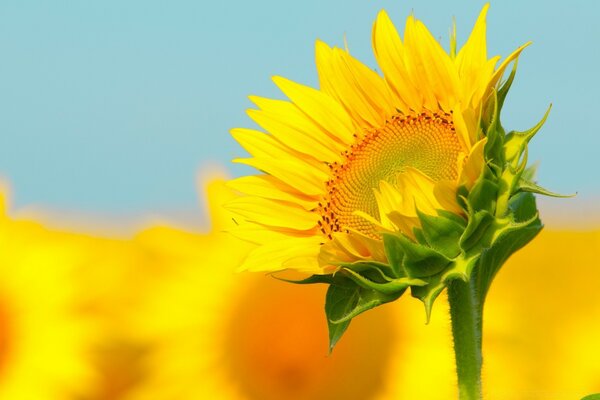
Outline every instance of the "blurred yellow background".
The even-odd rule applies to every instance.
[[[443,301],[435,306],[431,323],[426,326],[423,306],[409,295],[355,319],[333,354],[327,354],[327,330],[323,307],[325,287],[292,285],[261,274],[237,273],[236,269],[249,246],[225,233],[234,223],[219,205],[230,196],[219,178],[207,184],[211,225],[210,232],[190,232],[162,223],[140,229],[130,238],[110,238],[55,229],[39,217],[18,210],[8,213],[4,189],[0,221],[0,400],[68,399],[73,400],[226,400],[447,399],[456,398],[449,320]],[[484,387],[485,399],[576,399],[600,390],[600,230],[546,230],[523,250],[512,257],[497,276],[487,300],[484,322]]]

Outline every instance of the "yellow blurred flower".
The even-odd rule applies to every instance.
[[[148,350],[148,344],[139,340],[132,332],[132,318],[142,309],[148,297],[154,296],[155,287],[168,272],[156,270],[161,265],[156,262],[153,254],[135,245],[132,240],[128,240],[98,237],[88,237],[85,246],[88,256],[86,264],[78,269],[76,277],[79,309],[94,323],[94,334],[89,346],[88,361],[94,370],[95,374],[87,392],[76,400],[116,400],[124,398],[130,390],[144,379],[142,361]]]
[[[597,256],[600,245],[600,231],[561,231],[543,230],[531,245],[517,253],[509,260],[496,279],[486,302],[484,345],[487,351],[484,363],[484,377],[490,399],[578,399],[587,394],[600,392],[600,296],[597,291],[600,286],[600,261]]]
[[[248,111],[250,117],[268,133],[247,129],[233,129],[232,135],[253,157],[236,161],[259,169],[263,174],[238,178],[230,183],[233,188],[247,194],[229,203],[227,207],[242,217],[236,235],[261,245],[244,260],[243,268],[258,271],[275,271],[288,268],[314,273],[330,272],[340,263],[366,259],[387,262],[380,232],[401,232],[413,238],[413,228],[420,225],[416,211],[434,215],[440,209],[461,214],[455,193],[461,185],[469,189],[482,172],[485,139],[480,126],[480,117],[493,99],[492,93],[510,62],[516,59],[525,46],[518,48],[498,66],[499,56],[488,58],[486,46],[486,5],[483,9],[468,40],[460,51],[456,52],[456,37],[452,36],[449,55],[422,23],[411,15],[406,22],[403,41],[384,10],[379,14],[373,28],[373,48],[383,76],[379,75],[350,55],[348,51],[316,42],[316,61],[320,83],[319,91],[276,76],[273,81],[291,101],[250,97],[259,109]]]
[[[67,399],[86,390],[92,375],[85,356],[90,335],[89,325],[76,309],[76,297],[73,276],[76,267],[80,266],[87,255],[78,244],[82,238],[78,235],[51,231],[39,223],[24,218],[14,219],[7,215],[6,194],[4,190],[0,194],[0,400]]]

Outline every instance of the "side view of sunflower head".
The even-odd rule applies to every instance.
[[[326,304],[331,346],[340,338],[353,317],[376,306],[397,299],[410,287],[411,294],[424,302],[428,316],[435,299],[453,278],[474,281],[483,295],[505,259],[532,239],[542,227],[532,193],[552,194],[533,183],[533,171],[527,168],[527,144],[547,119],[525,132],[506,132],[499,121],[500,111],[515,76],[517,60],[527,43],[502,60],[499,56],[488,58],[486,44],[486,5],[482,10],[466,43],[458,52],[455,28],[447,52],[434,38],[422,22],[408,16],[402,39],[385,11],[380,12],[373,27],[372,43],[381,76],[351,56],[347,50],[316,43],[316,62],[321,88],[315,89],[275,76],[274,81],[290,101],[249,97],[257,107],[247,113],[264,131],[234,128],[231,133],[252,157],[233,160],[256,168],[261,173],[231,180],[230,187],[245,194],[225,205],[241,218],[233,234],[257,244],[240,268],[251,271],[278,271],[289,268],[312,275],[300,283],[329,283]],[[504,78],[510,64],[513,70]]]

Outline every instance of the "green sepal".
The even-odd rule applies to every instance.
[[[537,208],[535,196],[530,193],[519,193],[511,198],[509,204],[509,208],[511,212],[512,218],[512,222],[521,224],[525,222],[530,221],[535,218],[539,215]]]
[[[517,190],[521,192],[527,192],[532,193],[558,198],[570,198],[576,196],[576,194],[571,194],[565,195],[550,191],[538,185],[533,181],[521,178],[517,186]]]
[[[348,323],[354,318],[364,312],[386,303],[396,300],[403,294],[405,290],[391,294],[386,294],[376,291],[366,290],[360,287],[353,288],[347,287],[348,290],[339,292],[337,290],[333,291],[332,301],[337,300],[339,310],[328,314],[329,324],[335,328],[340,325]],[[348,296],[346,306],[341,306],[345,300],[341,297],[335,298],[339,296]],[[326,314],[327,312],[327,301],[326,303]],[[339,316],[337,311],[340,311]]]
[[[433,305],[439,295],[447,285],[449,280],[456,279],[467,281],[476,265],[479,258],[478,256],[473,256],[469,258],[459,257],[447,268],[441,273],[429,278],[427,285],[421,286],[411,286],[411,295],[416,298],[422,301],[425,307],[426,315],[426,322],[429,322]]]
[[[381,282],[389,282],[397,277],[392,269],[390,265],[383,263],[375,261],[358,261],[351,263],[339,263],[338,265],[343,269],[361,273],[369,275],[376,281]]]
[[[529,129],[521,132],[517,131],[511,131],[506,135],[505,146],[505,152],[506,160],[511,163],[517,161],[521,156],[525,150],[529,142],[542,127],[546,121],[552,108],[552,104],[550,104],[543,117],[536,125]]]
[[[404,250],[401,241],[398,236],[399,235],[388,233],[382,233],[385,254],[388,261],[391,267],[394,272],[394,277],[403,277],[407,276],[407,272],[404,269],[403,264],[404,254]]]
[[[495,101],[488,102],[486,109],[482,117],[482,123],[484,127],[488,127],[495,116],[500,114],[502,108],[505,100],[514,80],[517,71],[518,59],[514,59],[513,66],[509,75],[507,79],[500,86],[496,91],[495,96]]]
[[[513,66],[509,75],[507,79],[500,87],[497,91],[497,99],[498,107],[497,105],[498,110],[501,110],[504,104],[504,102],[511,87],[513,82],[516,75],[518,64],[518,57],[514,61]]]
[[[329,352],[331,352],[348,327],[351,321],[349,320],[339,323],[333,323],[332,320],[338,320],[353,310],[356,306],[358,302],[358,294],[355,286],[336,284],[331,284],[327,291],[325,302],[325,311],[327,320],[329,336]]]
[[[476,212],[469,217],[468,224],[459,241],[460,248],[465,252],[469,251],[479,243],[481,243],[483,237],[488,234],[488,228],[494,221],[494,217],[489,211],[484,210]]]
[[[389,234],[395,237],[394,246],[398,245],[402,248],[404,255],[402,259],[402,266],[408,277],[415,278],[422,278],[434,275],[440,272],[450,263],[450,259],[444,255],[430,247],[414,242],[407,237],[401,234]],[[386,249],[386,254],[392,252]]]
[[[383,294],[396,294],[404,291],[408,287],[414,285],[420,287],[428,283],[420,279],[404,277],[406,278],[399,278],[390,280],[384,283],[374,281],[350,269],[344,268],[343,271],[347,273],[350,279],[351,279],[359,286],[365,289],[368,289],[379,292]]]
[[[485,210],[491,213],[494,213],[499,190],[498,183],[495,182],[491,172],[488,168],[484,167],[482,174],[475,183],[467,197],[467,202],[471,210],[477,210],[475,211]]]
[[[334,275],[318,275],[316,274],[304,279],[299,280],[295,280],[284,278],[278,277],[273,274],[271,274],[272,277],[278,280],[290,283],[303,285],[304,284],[316,284],[320,283],[329,284],[333,283],[335,278]]]
[[[348,276],[339,276],[343,274],[337,274],[335,282],[330,285],[326,294],[325,311],[327,319],[329,335],[329,351],[331,352],[348,327],[352,319],[362,313],[380,305],[396,300],[404,293],[405,289],[401,289],[391,293],[385,293],[360,286]]]
[[[477,286],[480,298],[483,300],[495,276],[501,267],[511,255],[531,241],[541,230],[543,226],[539,217],[534,196],[529,193],[522,193],[512,198],[509,207],[512,211],[510,221],[506,223],[501,227],[497,228],[491,247],[487,248],[482,251],[477,280]]]
[[[484,157],[489,167],[491,168],[495,175],[500,175],[505,163],[504,150],[504,145],[505,133],[500,123],[499,116],[500,111],[497,91],[493,91],[493,99],[491,103],[493,108],[490,124],[486,128],[485,135],[487,139],[484,149]]]
[[[462,185],[457,188],[456,199],[457,203],[465,214],[469,214],[469,206],[467,198],[468,198],[469,192],[467,188],[463,185]]]
[[[456,257],[460,252],[459,240],[466,227],[466,221],[455,214],[447,212],[438,211],[438,216],[434,216],[422,213],[418,209],[417,212],[421,225],[421,229],[415,229],[415,234],[418,230],[423,237],[417,237],[418,242],[427,244],[432,248],[449,259]],[[450,215],[457,217],[451,217]]]

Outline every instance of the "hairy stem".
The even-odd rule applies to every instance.
[[[459,394],[459,400],[480,400],[482,395],[481,375],[482,357],[481,349],[482,319],[482,308],[472,281],[468,283],[458,279],[452,281],[448,287],[448,296],[452,326]]]

